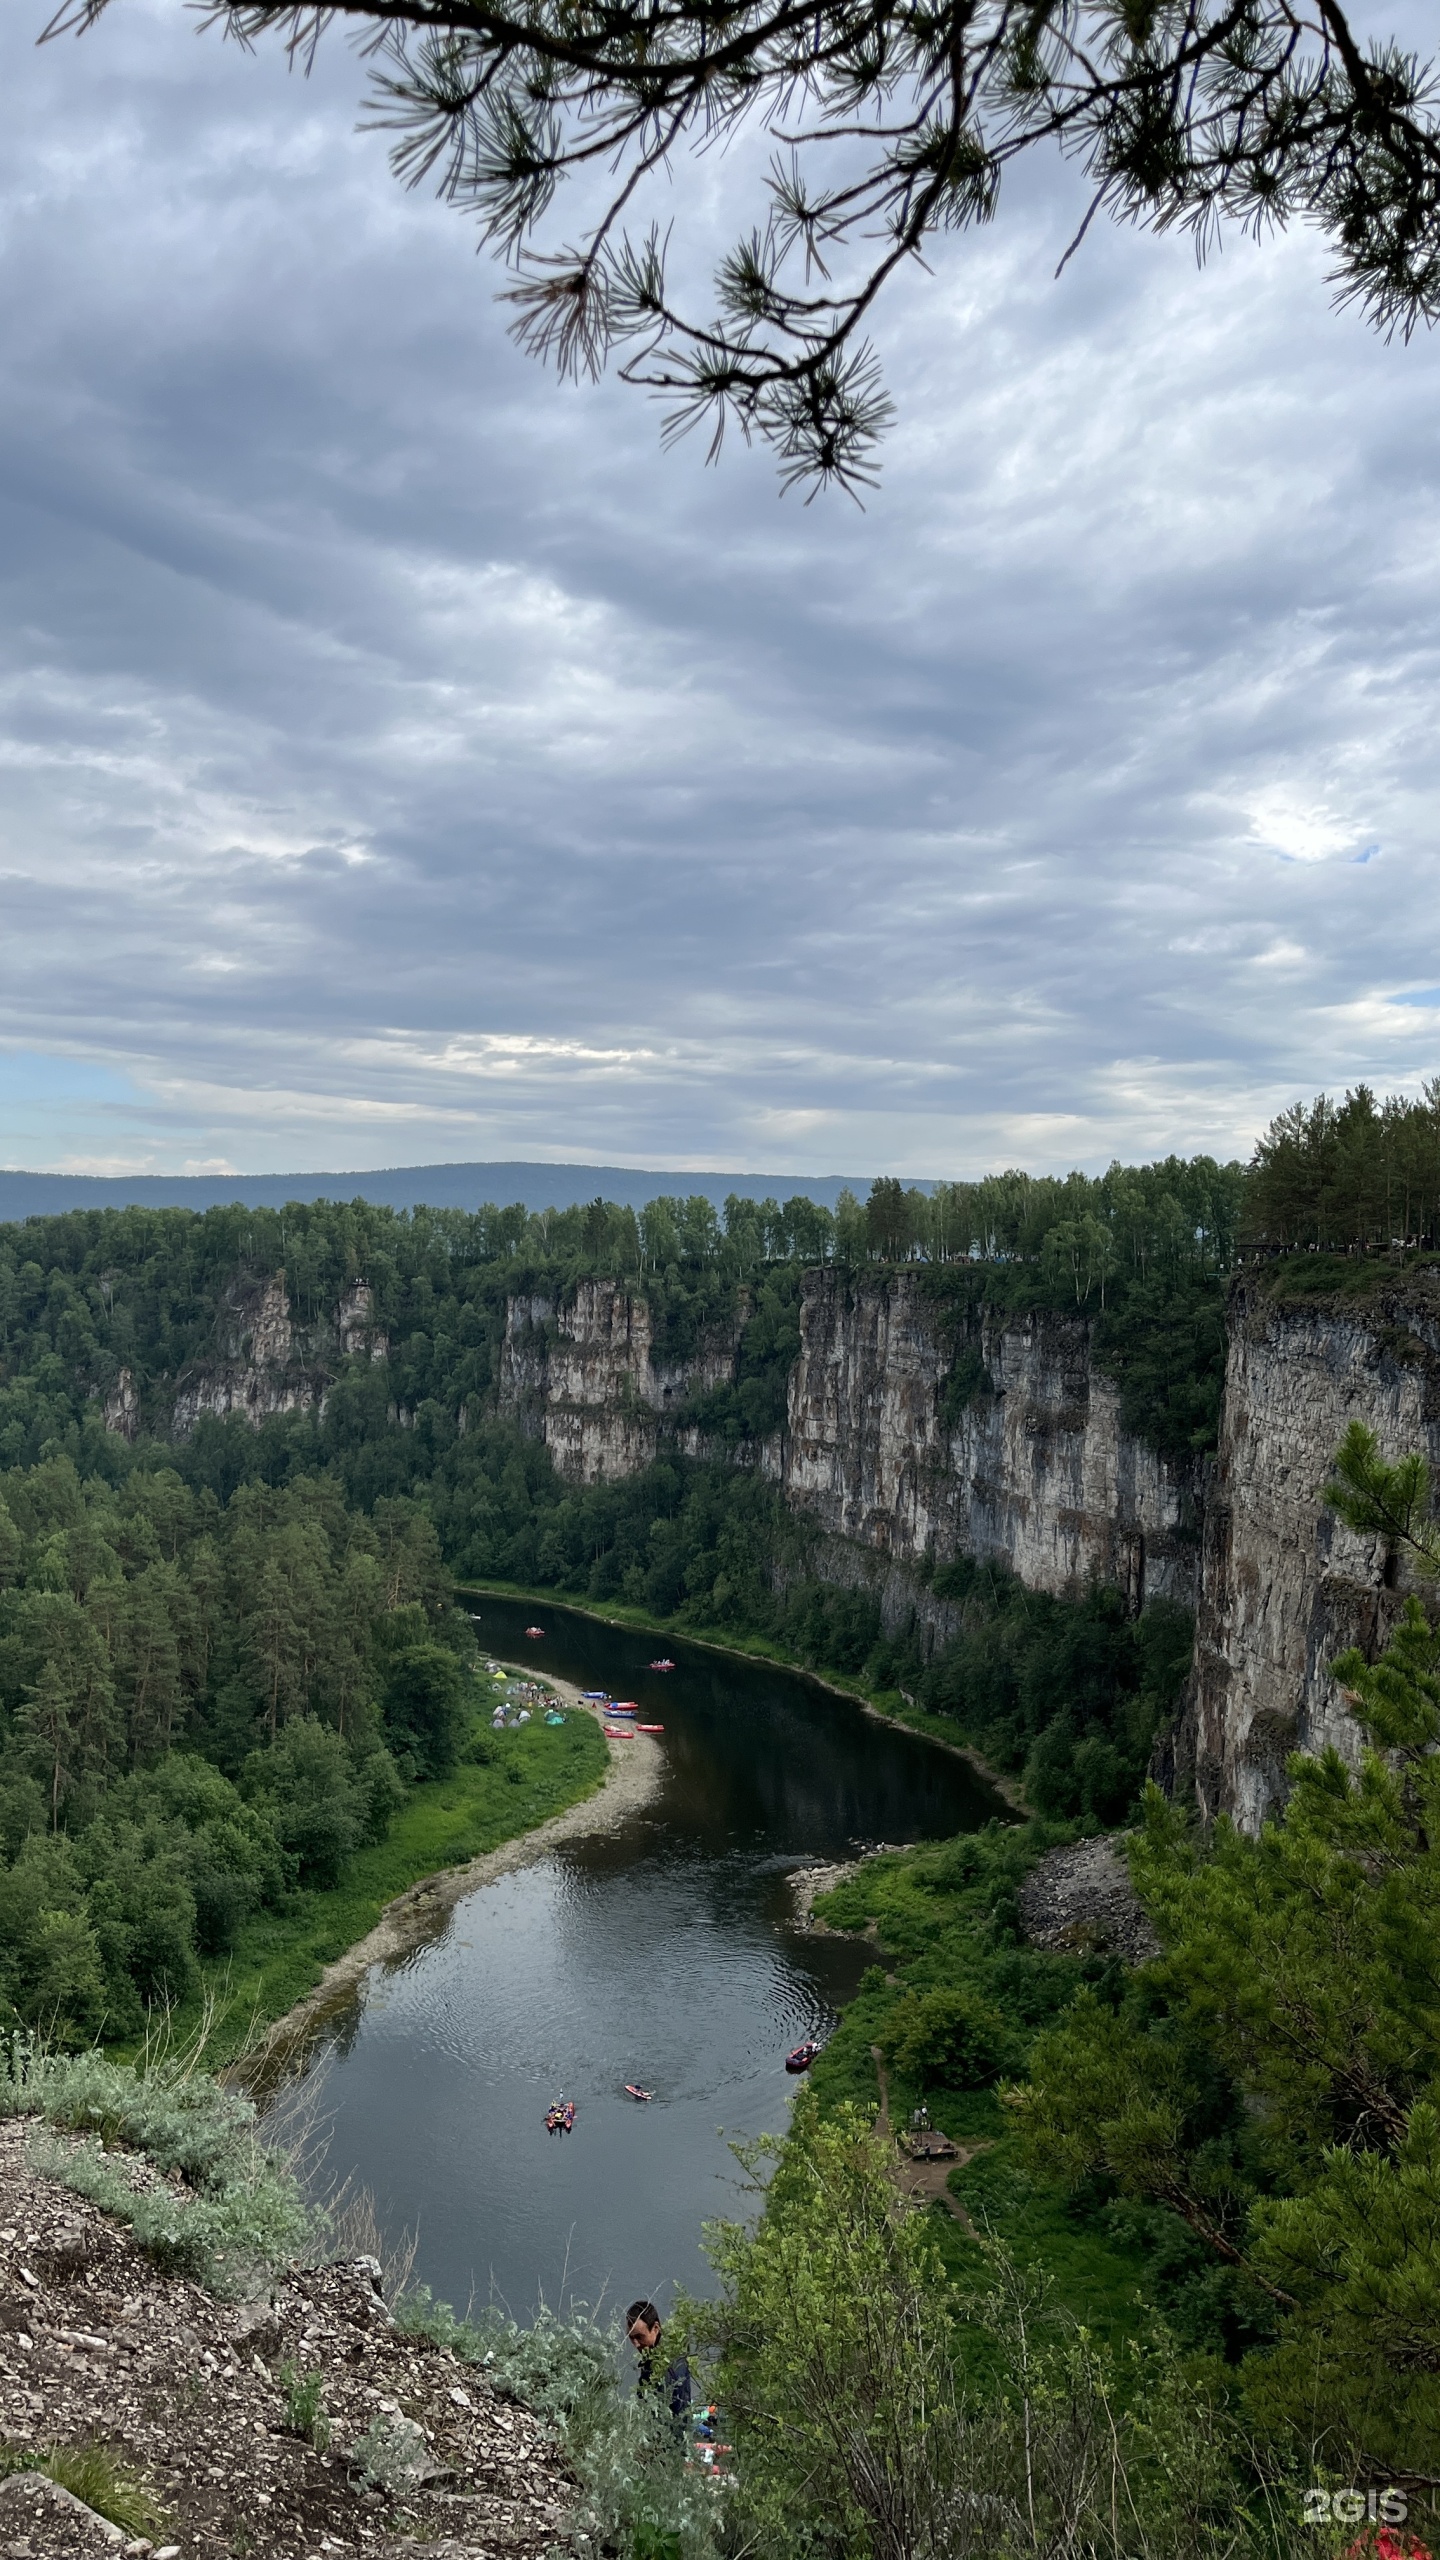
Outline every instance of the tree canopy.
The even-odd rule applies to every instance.
[[[1331,1249],[1433,1243],[1440,1229],[1440,1077],[1433,1077],[1416,1100],[1395,1094],[1380,1099],[1362,1082],[1338,1102],[1323,1093],[1278,1115],[1257,1145],[1245,1196],[1245,1240],[1266,1247]]]
[[[1261,2421],[1310,2439],[1318,2456],[1400,2473],[1429,2472],[1440,2414],[1440,2287],[1436,2277],[1440,2195],[1440,1861],[1436,1847],[1440,1781],[1440,1634],[1414,1596],[1378,1661],[1351,1648],[1333,1664],[1365,1743],[1355,1769],[1333,1747],[1289,1761],[1290,1796],[1282,1814],[1249,1839],[1223,1820],[1206,1839],[1152,1787],[1130,1867],[1165,1953],[1135,1977],[1116,2010],[1083,1995],[1032,2051],[1030,2086],[1014,2095],[1036,2159],[1076,2182],[1101,2176],[1126,2195],[1164,2203],[1282,2312],[1275,2345],[1249,2359],[1245,2380]],[[1338,1451],[1331,1500],[1347,1522],[1394,1537],[1434,1571],[1427,1470],[1415,1457],[1387,1467],[1358,1426]]]
[[[205,16],[245,46],[274,33],[304,65],[329,27],[347,25],[370,63],[372,124],[393,133],[392,167],[410,185],[432,179],[508,262],[516,337],[565,372],[597,374],[618,349],[622,376],[663,398],[667,438],[704,426],[716,453],[728,420],[774,447],[786,485],[866,484],[890,408],[866,329],[886,282],[941,234],[992,220],[1009,165],[1047,145],[1078,164],[1090,196],[1073,248],[1097,212],[1158,229],[1189,228],[1202,247],[1230,222],[1255,230],[1306,219],[1332,244],[1336,287],[1384,329],[1408,332],[1440,307],[1440,150],[1431,67],[1387,40],[1362,34],[1340,0],[834,0],[802,8],[790,0],[206,0]],[[697,312],[675,274],[690,263],[688,234],[649,217],[647,189],[682,157],[733,137],[749,124],[774,145],[742,236],[716,268],[712,309]],[[546,227],[565,180],[578,180],[583,216],[570,237]],[[48,34],[90,28],[109,0],[63,0]],[[687,211],[700,220],[698,180]]]

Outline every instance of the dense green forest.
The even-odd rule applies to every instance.
[[[1053,1180],[1012,1173],[923,1193],[886,1180],[838,1205],[658,1198],[638,1215],[599,1200],[570,1211],[389,1212],[357,1201],[268,1210],[78,1212],[0,1230],[0,1791],[3,1847],[56,1918],[55,1948],[72,1947],[78,2013],[133,2021],[137,2004],[191,1982],[190,1961],[223,1946],[238,1914],[328,1871],[384,1827],[399,1790],[445,1764],[464,1647],[449,1605],[448,1574],[630,1604],[671,1623],[766,1640],[792,1659],[899,1694],[1019,1779],[1038,1811],[1110,1822],[1126,1813],[1183,1675],[1189,1630],[1172,1611],[1129,1622],[1115,1594],[1060,1604],[964,1562],[934,1572],[956,1632],[933,1652],[905,1627],[883,1634],[874,1597],[818,1578],[810,1533],[759,1475],[721,1459],[781,1423],[806,1268],[911,1272],[953,1348],[944,1402],[954,1417],[987,1388],[977,1344],[983,1314],[1041,1308],[1084,1314],[1131,1426],[1176,1457],[1213,1444],[1224,1363],[1223,1289],[1247,1235],[1334,1237],[1357,1200],[1400,1197],[1400,1228],[1424,1229],[1438,1103],[1376,1105],[1363,1091],[1277,1121],[1248,1172],[1204,1157]],[[743,1319],[735,1378],[681,1408],[717,1453],[708,1465],[663,1460],[627,1484],[576,1492],[559,1482],[543,1447],[495,1412],[506,1301],[520,1293],[550,1305],[590,1275],[616,1275],[649,1298],[656,1355],[682,1361],[712,1325]],[[187,1439],[166,1438],[177,1389],[245,1356],[261,1288],[281,1273],[308,1401],[261,1424],[203,1415]],[[146,1948],[133,1911],[102,1923],[101,1869],[139,1874],[146,1862],[176,1915]],[[359,1281],[386,1356],[338,1356],[335,1309]],[[38,1941],[21,1957],[16,1885],[2,1924],[16,1981],[44,1973]],[[137,1407],[132,1440],[105,1429],[103,1405],[125,1371]],[[230,1863],[156,1841],[232,1825]]]
[[[381,1501],[369,1517],[351,1510],[333,1478],[298,1476],[279,1490],[252,1479],[223,1504],[170,1469],[135,1465],[116,1486],[56,1456],[0,1477],[0,1994],[25,2019],[76,2034],[134,2035],[152,2006],[181,2004],[197,1989],[199,1960],[225,1954],[255,1911],[284,1909],[298,1890],[336,1886],[357,1850],[383,1838],[414,1781],[445,1776],[472,1739],[479,1700],[470,1623],[453,1606],[432,1523],[413,1505]]]
[[[1013,1174],[924,1194],[881,1180],[865,1206],[846,1196],[835,1216],[809,1202],[728,1201],[722,1219],[705,1199],[658,1199],[640,1214],[606,1204],[529,1216],[522,1208],[398,1213],[355,1201],[267,1211],[83,1211],[0,1229],[0,1465],[32,1463],[55,1441],[84,1465],[105,1466],[100,1405],[124,1370],[134,1384],[141,1429],[165,1436],[177,1381],[243,1344],[251,1294],[282,1272],[300,1360],[334,1366],[331,1327],[342,1293],[364,1280],[373,1324],[389,1343],[384,1364],[343,1363],[332,1442],[379,1444],[398,1415],[415,1424],[409,1457],[392,1448],[373,1470],[378,1490],[414,1489],[458,1429],[492,1408],[507,1298],[526,1293],[554,1302],[590,1274],[621,1278],[650,1298],[655,1355],[677,1362],[692,1352],[707,1328],[746,1316],[737,1379],[692,1414],[723,1445],[775,1428],[784,1415],[784,1381],[797,1348],[800,1273],[829,1262],[850,1270],[913,1263],[957,1337],[957,1384],[966,1377],[961,1335],[983,1308],[1051,1307],[1095,1317],[1098,1358],[1120,1378],[1127,1418],[1161,1447],[1182,1452],[1213,1442],[1223,1364],[1223,1286],[1235,1255],[1242,1186],[1241,1170],[1202,1158],[1054,1181]]]
[[[1204,1837],[1152,1787],[1130,1867],[1162,1952],[1133,1970],[1093,1946],[1050,1955],[1024,1943],[1016,1899],[1028,1869],[1065,1834],[1037,1822],[873,1859],[818,1906],[829,1925],[872,1932],[879,1956],[817,2066],[759,2232],[729,2231],[720,2257],[727,2298],[696,2325],[719,2349],[721,2383],[753,2424],[762,2477],[807,2426],[803,2342],[792,2339],[789,2386],[763,2351],[754,2313],[763,2278],[778,2282],[800,2237],[848,2317],[854,2277],[868,2288],[872,2337],[914,2336],[924,2314],[942,2325],[973,2405],[995,2373],[1001,2299],[1025,2309],[1053,2424],[1074,2413],[1078,2335],[1088,2341],[1089,2380],[1119,2411],[1144,2409],[1166,2373],[1185,2386],[1163,2419],[1172,2478],[1197,2456],[1193,2547],[1179,2523],[1136,2549],[1272,2549],[1312,2482],[1405,2483],[1417,2522],[1440,2444],[1440,2314],[1434,2241],[1440,2192],[1439,1856],[1437,1834],[1440,1638],[1416,1603],[1379,1665],[1343,1661],[1368,1746],[1358,1771],[1333,1752],[1293,1761],[1290,1803],[1252,1840],[1221,1824]],[[879,2053],[894,2123],[917,2107],[967,2155],[947,2183],[965,2216],[874,2246],[887,2163],[859,2142],[875,2106]],[[913,2428],[921,2486],[929,2477],[921,2385],[883,2404],[877,2371],[856,2428],[873,2463],[882,2404],[894,2444]],[[812,2203],[824,2163],[843,2143],[863,2191],[829,2195],[828,2239],[818,2242]],[[858,2460],[845,2477],[863,2512],[865,2470]]]
[[[987,1392],[975,1345],[982,1310],[1082,1313],[1134,1426],[1177,1455],[1214,1438],[1227,1276],[1242,1253],[1425,1245],[1436,1215],[1424,1165],[1440,1104],[1376,1107],[1362,1092],[1277,1122],[1247,1175],[1202,1159],[1046,1185],[1015,1175],[922,1196],[885,1182],[829,1218],[810,1204],[655,1202],[645,1211],[390,1213],[351,1203],[269,1213],[85,1213],[0,1231],[0,2011],[77,2042],[128,2038],[307,1895],[335,1894],[446,1773],[566,1736],[492,1737],[453,1577],[539,1588],[752,1642],[868,1686],[1020,1780],[1035,1819],[867,1865],[826,1907],[834,1924],[875,1927],[882,1955],[825,2055],[761,2227],[721,2240],[721,2304],[694,2324],[778,2517],[806,2422],[805,2335],[785,2327],[794,2250],[823,2253],[838,2320],[849,2268],[866,2267],[855,2337],[944,2339],[944,2371],[984,2394],[1003,2365],[997,2284],[1017,2303],[1042,2269],[1054,2298],[1032,2312],[1042,2428],[1062,2403],[1121,2433],[1152,2403],[1164,2425],[1131,2481],[1140,2497],[1193,2461],[1194,2497],[1227,2550],[1233,2503],[1317,2460],[1328,2476],[1409,2477],[1440,2437],[1433,2237],[1437,2203],[1436,1634],[1415,1604],[1381,1665],[1339,1664],[1373,1749],[1357,1772],[1333,1756],[1293,1766],[1291,1802],[1258,1840],[1200,1838],[1151,1792],[1133,1867],[1163,1952],[1133,1972],[1095,1947],[1044,1955],[1023,1941],[1016,1892],[1046,1846],[1135,1816],[1156,1731],[1175,1705],[1189,1656],[1189,1622],[1159,1605],[1132,1620],[1115,1592],[1053,1601],[972,1560],[921,1567],[954,1630],[942,1645],[881,1621],[874,1593],[821,1579],[812,1530],[757,1469],[724,1461],[781,1420],[806,1268],[910,1272],[952,1341],[947,1410]],[[745,1301],[736,1377],[684,1409],[718,1453],[707,1463],[664,1458],[622,1484],[576,1490],[494,1402],[507,1297],[550,1301],[597,1273],[644,1290],[659,1350],[677,1359]],[[318,1400],[263,1422],[203,1417],[185,1440],[164,1437],[178,1384],[240,1356],[260,1285],[280,1271]],[[903,2220],[869,2124],[878,2048],[895,2116],[919,2104],[970,2153],[952,2188],[968,2219]],[[902,2452],[913,2420],[919,2483],[936,2476],[934,2417],[911,2409],[899,2359],[855,2418]],[[335,1305],[361,1279],[387,1356],[336,1356]],[[102,1405],[125,1368],[140,1402],[134,1438],[104,1429]],[[859,2471],[826,2491],[862,2515],[846,2551],[871,2549]],[[494,1770],[521,1820],[537,1812],[519,1760]],[[1356,1524],[1385,1471],[1376,1462],[1339,1502]],[[756,2350],[758,2304],[800,2363]],[[466,1852],[451,1828],[433,1833],[433,1862]]]
[[[1276,1119],[1257,1148],[1246,1186],[1243,1231],[1248,1242],[1273,1248],[1340,1250],[1393,1245],[1434,1246],[1440,1243],[1440,1079],[1430,1079],[1419,1102],[1392,1095],[1379,1101],[1368,1086],[1355,1087],[1338,1103],[1323,1093],[1308,1105],[1299,1103]]]
[[[1025,1942],[1018,1900],[1034,1862],[1066,1835],[1035,1820],[869,1860],[818,1905],[829,1925],[872,1932],[879,1957],[818,2064],[759,2236],[726,2235],[727,2301],[701,2320],[742,2403],[758,2391],[752,2303],[766,2270],[806,2221],[822,2162],[848,2144],[854,2176],[869,2176],[850,2112],[873,2110],[878,2056],[893,2122],[917,2106],[967,2154],[947,2182],[966,2223],[932,2222],[920,2293],[940,2321],[954,2286],[975,2301],[974,2323],[951,2332],[951,2355],[982,2382],[993,2369],[997,2262],[1035,2271],[1099,2349],[1118,2402],[1156,2387],[1133,2360],[1161,2340],[1189,2394],[1165,2419],[1175,2457],[1198,2420],[1217,2427],[1196,2478],[1197,2526],[1210,2503],[1224,2549],[1267,2484],[1293,2513],[1311,2482],[1407,2483],[1411,2498],[1432,2487],[1440,2428],[1440,2309],[1434,2241],[1440,2204],[1440,1631],[1414,1596],[1377,1662],[1352,1649],[1334,1663],[1363,1738],[1357,1766],[1332,1749],[1291,1759],[1289,1800],[1254,1839],[1221,1821],[1207,1831],[1149,1787],[1128,1864],[1159,1952],[1129,1967],[1094,1937],[1049,1954]],[[1358,1423],[1338,1448],[1327,1499],[1346,1522],[1433,1572],[1440,1558],[1428,1467],[1417,1455],[1390,1465]],[[870,2263],[869,2286],[917,2328],[916,2269],[900,2248]],[[1257,2541],[1269,2548],[1277,2511],[1255,2504]],[[1040,2294],[1030,2293],[1037,2352],[1046,2327]],[[826,2255],[845,2299],[845,2251]]]

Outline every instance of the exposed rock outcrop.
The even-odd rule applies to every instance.
[[[1023,1930],[1030,1943],[1047,1951],[1115,1955],[1130,1965],[1142,1964],[1160,1953],[1160,1942],[1133,1889],[1123,1854],[1112,1836],[1080,1841],[1047,1853],[1023,1880],[1016,1894]]]
[[[373,1362],[387,1359],[389,1352],[389,1336],[374,1321],[373,1291],[365,1279],[356,1279],[342,1295],[335,1310],[335,1326],[341,1353],[347,1357],[365,1357]]]
[[[239,1415],[256,1428],[273,1415],[322,1408],[338,1362],[349,1357],[380,1361],[389,1357],[388,1335],[374,1322],[373,1293],[365,1279],[356,1279],[343,1293],[329,1318],[304,1326],[296,1324],[283,1270],[257,1282],[237,1281],[226,1294],[218,1319],[216,1355],[190,1364],[174,1383],[153,1380],[146,1399],[155,1409],[155,1426],[178,1440],[190,1437],[201,1418]],[[133,1372],[123,1367],[101,1404],[105,1428],[133,1441],[142,1424],[142,1400]]]
[[[141,1401],[132,1370],[122,1365],[112,1387],[103,1399],[102,1410],[105,1430],[133,1442],[138,1433],[141,1417]]]
[[[748,1307],[743,1291],[731,1322],[704,1337],[691,1358],[675,1361],[656,1351],[650,1307],[643,1296],[610,1279],[583,1280],[569,1301],[529,1295],[508,1302],[499,1378],[499,1405],[546,1442],[559,1472],[573,1483],[589,1484],[620,1479],[651,1463],[663,1442],[694,1451],[699,1435],[675,1424],[687,1400],[733,1380],[740,1337]]]
[[[1089,1325],[1080,1317],[979,1318],[957,1337],[916,1274],[861,1278],[823,1269],[806,1275],[801,1306],[801,1350],[790,1376],[785,1431],[744,1452],[824,1534],[817,1568],[831,1579],[878,1584],[887,1623],[915,1608],[941,1632],[951,1614],[919,1587],[908,1567],[967,1554],[1008,1565],[1035,1589],[1067,1594],[1096,1579],[1118,1583],[1136,1609],[1162,1593],[1193,1605],[1198,1574],[1199,1470],[1173,1469],[1120,1426],[1118,1390],[1095,1366]],[[617,1480],[648,1464],[664,1445],[699,1454],[699,1437],[683,1418],[690,1400],[733,1377],[746,1306],[683,1364],[656,1359],[648,1304],[615,1281],[586,1281],[566,1305],[530,1296],[509,1301],[500,1374],[500,1405],[545,1441],[560,1472],[575,1483]],[[967,1404],[948,1414],[946,1393],[958,1362],[975,1382]]]
[[[1134,1609],[1163,1594],[1193,1605],[1198,1575],[1199,1470],[1174,1469],[1121,1427],[1118,1389],[1095,1365],[1090,1326],[1081,1316],[978,1317],[952,1334],[915,1275],[872,1280],[819,1271],[806,1277],[799,1358],[791,1378],[781,1477],[788,1499],[852,1545],[904,1562],[971,1556],[1008,1565],[1033,1589],[1069,1594],[1098,1579],[1125,1589]],[[958,1369],[971,1384],[968,1399],[953,1416],[946,1413],[946,1386]]]
[[[273,2297],[247,2305],[223,2304],[187,2278],[157,2272],[118,2224],[28,2163],[26,2125],[15,2121],[0,2125],[0,2419],[9,2443],[38,2450],[98,2440],[147,2482],[165,2525],[131,2551],[167,2549],[182,2560],[295,2560],[296,2554],[393,2554],[402,2524],[426,2546],[451,2543],[464,2560],[538,2560],[562,2538],[574,2489],[540,2420],[494,2393],[480,2370],[392,2326],[373,2262],[293,2269]],[[32,2481],[28,2489],[10,2480],[0,2526],[0,2547],[30,2560],[123,2549],[129,2537],[96,2526]],[[317,2377],[321,2444],[300,2433],[284,2367],[295,2377]],[[151,2164],[134,2159],[133,2184],[159,2183]],[[355,2450],[364,2441],[382,2448],[365,2461]]]
[[[222,1356],[182,1376],[172,1408],[171,1429],[175,1438],[189,1438],[203,1415],[221,1418],[238,1413],[255,1428],[272,1415],[308,1409],[322,1402],[329,1371],[297,1339],[283,1273],[268,1278],[255,1289],[232,1291],[226,1310]]]
[[[1412,1271],[1360,1301],[1337,1296],[1288,1303],[1272,1294],[1263,1275],[1242,1277],[1232,1292],[1220,1448],[1206,1516],[1194,1675],[1174,1746],[1174,1777],[1195,1792],[1206,1813],[1227,1812],[1253,1830],[1283,1794],[1286,1756],[1334,1745],[1353,1763],[1360,1737],[1328,1666],[1351,1643],[1373,1652],[1387,1640],[1410,1584],[1405,1561],[1346,1529],[1322,1501],[1333,1453],[1349,1422],[1358,1418],[1375,1431],[1387,1459],[1417,1448],[1440,1468],[1440,1273]]]
[[[1000,1315],[937,1297],[920,1271],[868,1275],[819,1270],[805,1275],[784,1429],[728,1454],[766,1474],[816,1533],[803,1569],[876,1592],[887,1628],[917,1621],[938,1642],[957,1624],[957,1607],[936,1594],[929,1568],[963,1556],[1006,1565],[1033,1589],[1066,1596],[1097,1580],[1120,1587],[1135,1610],[1162,1595],[1198,1609],[1196,1673],[1164,1774],[1253,1827],[1283,1792],[1286,1755],[1333,1742],[1353,1760],[1359,1736],[1327,1666],[1346,1644],[1382,1645],[1405,1595],[1404,1567],[1340,1528],[1320,1499],[1332,1453],[1349,1420],[1365,1419],[1391,1456],[1416,1446],[1440,1468],[1440,1274],[1408,1271],[1368,1294],[1284,1300],[1264,1273],[1242,1275],[1233,1292],[1219,1460],[1171,1465],[1122,1427],[1118,1389],[1096,1362],[1090,1324],[1079,1314]],[[747,1297],[682,1357],[659,1340],[645,1295],[613,1280],[590,1279],[568,1297],[517,1295],[508,1304],[497,1379],[499,1407],[545,1443],[566,1480],[587,1485],[627,1477],[662,1453],[712,1454],[694,1419],[698,1401],[736,1376]],[[216,1354],[169,1383],[121,1371],[101,1400],[106,1427],[132,1440],[147,1421],[185,1438],[204,1414],[267,1416],[321,1407],[340,1360],[387,1358],[368,1283],[354,1280],[325,1321],[299,1325],[280,1273],[233,1288],[220,1313]],[[409,1426],[411,1409],[396,1401],[391,1420]]]

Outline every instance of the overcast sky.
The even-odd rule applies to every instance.
[[[0,23],[0,853],[4,876],[0,1162],[103,1171],[354,1167],[483,1156],[931,1176],[1248,1147],[1277,1107],[1326,1085],[1413,1086],[1440,1067],[1436,790],[1440,757],[1440,345],[1388,346],[1331,303],[1317,242],[1232,243],[1201,273],[1188,246],[1097,229],[1056,282],[1077,199],[1064,172],[1021,181],[988,235],[948,243],[889,299],[877,335],[900,414],[872,501],[782,499],[767,455],[660,449],[655,409],[622,386],[562,387],[508,344],[493,270],[458,215],[395,187],[378,137],[355,132],[362,75],[340,41],[308,82],[198,32],[178,0],[117,0],[96,34],[35,51],[48,0],[10,0]],[[744,195],[746,170],[704,165],[707,214]]]

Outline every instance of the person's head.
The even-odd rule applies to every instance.
[[[658,2344],[661,2331],[660,2313],[652,2301],[643,2298],[632,2303],[626,2312],[626,2331],[630,2342],[641,2355],[652,2354]]]

